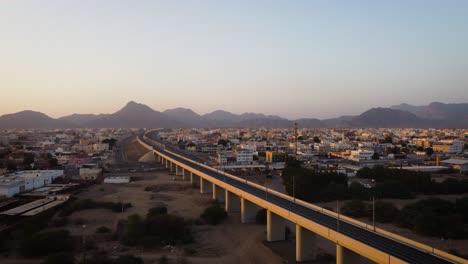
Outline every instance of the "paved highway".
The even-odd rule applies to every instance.
[[[204,173],[210,176],[233,186],[251,194],[306,218],[317,223],[382,251],[409,263],[433,264],[446,263],[455,263],[446,260],[403,243],[383,236],[379,234],[341,220],[338,221],[337,218],[296,203],[292,201],[268,192],[268,194],[264,189],[260,189],[241,181],[242,179],[237,180],[229,177],[224,177],[223,173],[219,173],[197,164],[197,161],[191,161],[175,155],[172,152],[185,157],[188,156],[165,143],[164,150],[152,142],[142,139],[147,144],[153,146],[154,149],[175,160]]]

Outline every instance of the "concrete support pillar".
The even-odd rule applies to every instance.
[[[233,193],[226,190],[225,193],[225,211],[229,213],[232,212],[236,212],[240,211],[240,197]]]
[[[241,197],[241,222],[244,223],[248,223],[255,222],[256,215],[257,211],[257,205]]]
[[[210,193],[213,191],[213,184],[210,182],[200,177],[200,192],[201,194]]]
[[[316,256],[317,249],[316,240],[316,234],[296,224],[296,262],[302,262],[306,261],[315,260]]]
[[[169,161],[170,165],[170,172],[173,172],[173,168],[174,164],[173,163]]]
[[[360,262],[361,256],[358,254],[338,244],[337,243],[336,250],[336,263],[339,264],[359,264]]]
[[[175,164],[175,175],[178,176],[179,176],[179,166]]]
[[[167,159],[165,159],[165,165],[166,169],[169,168],[169,163]]]
[[[194,172],[190,172],[190,181],[191,185],[198,186],[200,185],[200,177],[194,174],[192,173]]]
[[[186,178],[186,170],[183,168],[181,168],[181,172],[182,180],[184,180],[185,182]]]
[[[213,186],[213,200],[215,200],[221,203],[225,201],[225,189],[221,187],[214,184],[212,184]]]
[[[285,220],[281,217],[268,210],[267,211],[267,241],[270,242],[285,240]]]

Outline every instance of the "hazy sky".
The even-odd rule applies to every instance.
[[[468,102],[468,1],[407,1],[355,1],[270,0],[260,1],[190,1],[143,1],[67,0],[45,1],[0,0],[0,115],[26,109],[37,110],[54,117],[75,113],[112,113],[131,100],[143,103],[158,110],[182,106],[204,113],[219,109],[235,112],[260,112],[288,117],[333,117],[343,114],[358,114],[371,107],[403,103],[424,104],[432,101],[453,102]]]

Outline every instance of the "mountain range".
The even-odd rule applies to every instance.
[[[281,128],[291,127],[297,122],[300,127],[307,128],[361,128],[403,128],[407,127],[420,128],[430,127],[437,128],[468,128],[468,103],[458,104],[447,104],[435,102],[425,106],[417,106],[406,104],[395,105],[388,108],[372,108],[356,116],[342,116],[337,118],[327,119],[304,118],[295,120],[291,120],[277,116],[253,113],[236,114],[221,110],[202,115],[196,113],[190,109],[184,108],[169,109],[162,112],[157,111],[145,105],[131,101],[120,110],[112,114],[75,114],[55,119],[42,113],[29,110],[0,116],[0,129],[61,128],[201,128],[244,127],[251,128],[260,127]]]

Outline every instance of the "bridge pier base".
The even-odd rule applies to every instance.
[[[228,191],[229,190],[225,190],[225,211],[229,213],[232,212],[236,212],[240,211],[240,197],[233,193]]]
[[[361,259],[360,255],[338,244],[336,246],[336,264],[359,264]]]
[[[316,242],[316,234],[296,224],[296,261],[299,262],[314,260],[316,259],[316,253],[317,249]]]
[[[220,203],[223,203],[225,200],[225,189],[221,187],[214,184],[212,184],[213,188],[213,195],[212,199]]]
[[[213,184],[210,182],[200,177],[200,193],[202,194],[211,193],[213,190]]]
[[[190,172],[190,181],[191,185],[196,186],[200,186],[200,180],[201,178],[193,173],[194,172]]]
[[[255,220],[257,209],[257,205],[241,197],[241,222],[244,223],[248,223],[255,222]]]
[[[185,181],[186,179],[186,170],[183,168],[181,168],[181,172],[182,180]]]
[[[285,240],[285,220],[281,217],[268,210],[267,211],[267,241],[270,242]]]

